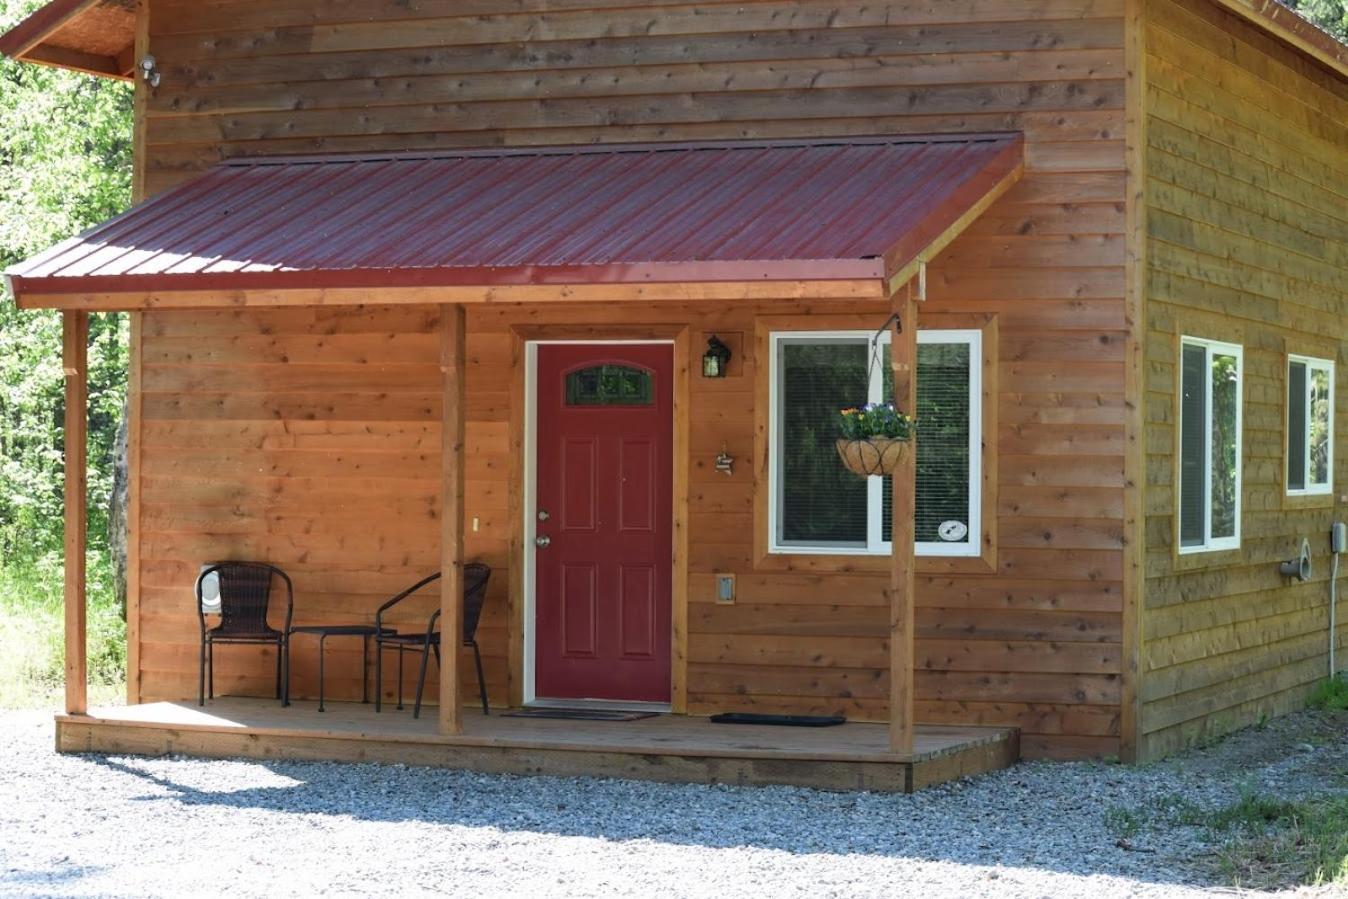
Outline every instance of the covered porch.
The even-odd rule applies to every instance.
[[[928,704],[932,727],[918,726],[913,452],[892,477],[891,548],[882,557],[770,555],[768,452],[771,336],[785,330],[893,327],[889,365],[898,406],[914,409],[918,308],[926,292],[926,264],[1020,177],[1022,143],[1012,135],[627,148],[479,151],[390,159],[306,159],[229,163],[10,273],[21,306],[63,308],[67,332],[67,713],[58,720],[58,748],[71,750],[265,754],[710,781],[904,789],[1008,764],[1019,755],[1014,729],[967,727],[958,698]],[[535,348],[554,343],[665,345],[670,420],[662,580],[660,707],[667,717],[617,724],[484,717],[464,708],[478,688],[470,666],[444,664],[430,693],[443,699],[421,721],[344,703],[339,713],[233,697],[199,709],[183,701],[195,680],[191,583],[198,565],[221,557],[266,560],[297,573],[296,624],[369,616],[376,602],[431,570],[445,572],[437,598],[445,646],[461,644],[463,565],[483,560],[493,568],[486,679],[494,708],[546,703],[537,668],[536,552],[543,547],[534,460]],[[133,310],[130,699],[127,709],[89,711],[85,694],[82,416],[87,407],[83,330],[90,310]],[[847,714],[855,723],[813,731],[715,726],[701,716],[720,710]],[[222,695],[264,696],[272,660],[262,651],[238,654],[221,675]],[[360,696],[358,656],[335,648],[328,697]],[[731,378],[703,379],[700,355],[717,334],[734,346]],[[295,652],[294,695],[312,698],[316,683],[312,652]],[[947,328],[983,327],[986,315],[942,312],[930,320]],[[978,557],[941,570],[993,571]],[[992,542],[979,531],[969,537],[975,554]],[[926,624],[935,638],[954,625]]]

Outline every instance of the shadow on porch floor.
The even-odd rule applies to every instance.
[[[270,699],[218,698],[202,709],[193,702],[165,702],[92,710],[88,716],[57,716],[57,746],[61,751],[312,759],[398,763],[502,773],[605,776],[676,782],[795,785],[831,789],[910,791],[935,783],[1010,766],[1019,758],[1018,733],[1013,729],[919,725],[914,756],[907,758],[888,751],[886,725],[853,723],[831,728],[793,728],[712,724],[706,718],[668,715],[628,722],[510,718],[467,711],[462,735],[438,735],[433,708],[420,719],[388,706],[378,715],[370,704],[332,702],[322,714],[312,702],[298,702],[286,709]]]

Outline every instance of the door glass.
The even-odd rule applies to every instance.
[[[565,379],[565,397],[567,406],[640,406],[654,404],[653,375],[645,370],[614,364],[604,364],[570,372]]]

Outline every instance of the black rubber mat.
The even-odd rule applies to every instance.
[[[809,727],[826,727],[844,724],[847,718],[841,716],[824,716],[745,713],[723,713],[711,716],[710,721],[719,724],[740,724]]]

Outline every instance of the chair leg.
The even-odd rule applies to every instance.
[[[481,702],[484,716],[489,715],[489,708],[483,666],[479,647],[475,640],[470,642],[474,653]]]
[[[283,648],[283,642],[278,641],[277,646],[276,675],[276,699],[281,701],[283,705],[285,698],[283,688],[284,657]]]
[[[208,662],[207,666],[208,676],[208,698],[214,700],[214,688],[213,667],[214,647],[213,640],[207,643],[207,658]]]
[[[397,691],[397,697],[396,710],[404,710],[403,697],[403,664],[404,648],[400,643],[397,647],[398,651],[398,668]]]
[[[362,703],[369,703],[369,697],[368,692],[369,688],[369,645],[370,641],[368,636],[362,636]]]
[[[291,665],[290,638],[287,634],[283,639],[283,655],[284,663],[282,685],[283,683],[282,706],[286,707],[290,706],[290,681]]]
[[[415,699],[414,710],[414,718],[419,718],[420,709],[422,703],[429,653],[431,646],[429,638],[423,646],[420,663],[418,681]],[[437,647],[437,665],[439,662],[439,656]]]
[[[206,659],[206,640],[203,635],[200,646],[199,661],[199,706],[205,707],[205,681]]]
[[[384,646],[377,637],[375,643],[375,710],[378,714],[382,709],[382,662]]]

